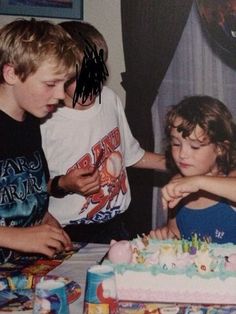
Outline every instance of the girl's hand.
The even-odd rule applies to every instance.
[[[164,226],[164,227],[156,229],[157,230],[152,230],[149,235],[152,239],[154,239],[163,240],[176,238],[176,236],[171,230],[168,226]]]
[[[162,191],[162,200],[163,208],[165,209],[170,208],[174,208],[179,202],[181,200],[185,197],[192,193],[199,191],[200,187],[200,176],[193,176],[189,177],[186,177],[176,178],[172,180],[166,185],[162,188],[161,193]]]

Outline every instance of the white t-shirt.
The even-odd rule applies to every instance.
[[[98,193],[85,197],[79,194],[71,194],[61,198],[50,197],[49,210],[59,221],[63,225],[74,223],[97,223],[107,221],[126,210],[131,200],[130,189],[127,176],[126,167],[134,164],[140,160],[144,155],[144,151],[140,146],[138,142],[132,135],[120,100],[116,94],[108,88],[104,87],[101,94],[101,104],[98,96],[93,107],[86,110],[77,110],[66,107],[59,108],[48,120],[41,125],[42,141],[44,150],[48,163],[51,178],[68,172],[76,167],[81,168],[96,164],[95,163],[102,147],[105,152],[99,169],[101,177],[101,188]]]

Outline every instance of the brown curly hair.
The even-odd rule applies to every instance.
[[[227,174],[236,168],[236,127],[232,115],[226,106],[222,102],[217,99],[205,95],[203,96],[194,96],[186,97],[179,103],[171,107],[167,114],[165,131],[167,143],[166,152],[167,166],[173,174],[177,173],[178,171],[171,154],[171,129],[176,128],[184,138],[188,137],[193,132],[197,125],[202,128],[210,143],[212,143],[221,149],[221,155],[216,158],[217,165],[220,172]],[[181,123],[176,126],[176,118],[181,118]]]

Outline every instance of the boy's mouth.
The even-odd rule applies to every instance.
[[[50,113],[55,111],[57,107],[57,104],[52,104],[50,105],[51,104],[47,105],[48,112]]]

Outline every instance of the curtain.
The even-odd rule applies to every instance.
[[[153,151],[154,147],[154,138],[152,126],[152,120],[151,107],[156,96],[159,87],[174,53],[189,13],[192,4],[192,0],[121,0],[121,12],[123,41],[126,72],[122,74],[122,84],[126,92],[126,114],[132,132],[145,150]],[[152,202],[153,172],[148,170],[132,169],[128,169],[128,174],[131,187],[132,201],[129,209],[127,212],[127,220],[134,236],[138,233],[147,232],[151,229],[152,213]]]
[[[208,34],[201,21],[198,13],[196,4],[194,4],[191,11],[180,41],[174,55],[172,61],[160,86],[158,94],[152,106],[153,122],[155,137],[155,150],[159,152],[162,148],[163,132],[163,126],[166,112],[169,106],[178,103],[185,95],[206,94],[218,98],[226,104],[236,118],[236,105],[235,107],[236,91],[235,84],[236,80],[235,61],[222,54],[222,50],[216,44]],[[162,210],[159,199],[159,190],[155,189],[153,195],[153,227],[162,225],[166,219],[166,213]]]

